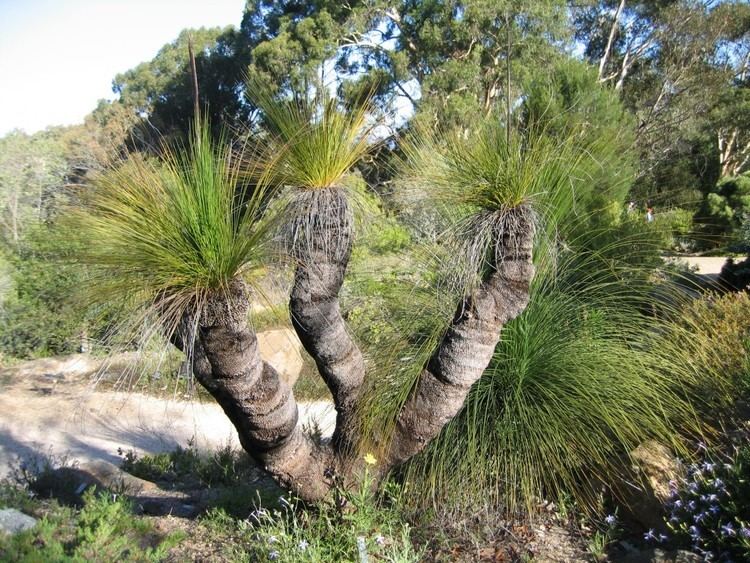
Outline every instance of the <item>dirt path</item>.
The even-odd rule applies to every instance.
[[[238,445],[236,432],[217,404],[163,399],[144,395],[91,389],[88,376],[68,373],[49,373],[42,369],[10,370],[0,370],[0,477],[6,476],[18,460],[38,455],[68,456],[69,460],[89,461],[102,459],[114,463],[119,463],[118,449],[133,450],[140,453],[154,453],[173,449],[178,445],[185,446],[191,439],[199,449],[215,449],[229,444]],[[304,422],[317,421],[324,434],[332,432],[335,415],[331,403],[321,401],[300,404],[300,420]]]
[[[666,259],[669,261],[679,263],[687,263],[688,266],[692,268],[697,268],[696,273],[710,276],[714,275],[718,276],[723,266],[727,262],[727,257],[718,257],[688,256],[683,256],[679,257],[670,257]]]

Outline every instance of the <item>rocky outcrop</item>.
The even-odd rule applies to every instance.
[[[664,520],[664,503],[668,500],[670,493],[670,481],[678,480],[684,476],[684,469],[667,447],[655,441],[651,440],[642,444],[630,453],[630,457],[634,471],[640,478],[629,488],[625,492],[624,504],[628,509],[632,518],[647,528],[652,528],[656,530],[665,531],[666,527]]]
[[[282,328],[257,333],[258,344],[261,358],[268,363],[278,372],[280,377],[291,388],[300,375],[303,365],[302,346],[295,332],[291,329]]]
[[[37,521],[36,519],[21,512],[15,509],[2,509],[0,512],[0,534],[5,534],[14,535],[23,532],[32,528],[36,525]]]

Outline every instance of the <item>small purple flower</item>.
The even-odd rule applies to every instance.
[[[385,545],[385,539],[382,535],[378,534],[374,539],[374,540],[377,545],[383,547],[381,546]]]
[[[270,544],[273,544],[278,542],[278,538],[276,536],[272,535],[267,538],[267,542]]]
[[[721,534],[724,536],[729,536],[731,537],[736,536],[737,531],[733,528],[731,521],[726,524],[721,526]]]
[[[708,501],[714,503],[714,502],[718,502],[718,495],[717,495],[713,493],[709,495],[708,496]]]
[[[699,485],[697,483],[693,482],[690,482],[687,487],[690,492],[693,493],[697,493],[699,489]]]
[[[667,535],[663,534],[659,534],[658,539],[659,543],[663,543],[667,541],[669,539]]]
[[[697,505],[695,501],[694,500],[690,500],[692,501],[689,501],[687,507],[690,512],[694,512],[697,508]]]
[[[303,539],[298,543],[298,547],[299,551],[303,551],[303,552],[307,550],[309,546],[309,542],[308,541]]]
[[[652,541],[656,541],[658,539],[654,529],[652,527],[648,532],[644,534],[644,540],[648,542]]]
[[[713,483],[714,487],[718,490],[723,491],[725,486],[724,482],[719,478],[716,478]]]
[[[706,519],[708,515],[704,512],[700,512],[694,516],[694,521],[697,523],[701,523]]]
[[[675,509],[679,509],[683,507],[683,503],[682,500],[678,499],[674,501],[673,506]]]
[[[702,468],[704,471],[709,472],[713,472],[716,466],[714,463],[711,463],[707,461],[703,463]]]
[[[269,560],[278,560],[280,556],[280,553],[278,552],[279,551],[273,550],[269,552],[268,556]]]
[[[701,537],[701,533],[700,529],[696,526],[693,525],[688,528],[688,532],[693,539],[696,539]]]
[[[604,519],[604,520],[607,525],[611,527],[614,527],[617,523],[617,519],[615,515],[611,514]]]
[[[721,510],[721,508],[717,505],[711,505],[708,509],[709,512],[713,515],[714,515],[718,514]]]
[[[750,538],[750,528],[743,526],[740,530],[740,535],[744,538]]]

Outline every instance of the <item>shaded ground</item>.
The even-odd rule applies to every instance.
[[[40,360],[37,366],[33,363],[0,371],[0,477],[6,476],[12,465],[22,458],[38,455],[66,456],[82,461],[103,460],[119,464],[118,449],[133,450],[139,454],[169,451],[193,441],[197,448],[214,450],[227,444],[238,445],[236,432],[217,404],[158,398],[135,393],[127,393],[92,389],[84,369],[53,364],[48,360]],[[329,402],[300,403],[300,419],[308,424],[313,420],[317,421],[324,435],[332,432],[336,414]]]

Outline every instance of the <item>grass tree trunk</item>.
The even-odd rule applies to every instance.
[[[356,437],[350,434],[356,426],[351,419],[365,373],[361,353],[348,333],[339,308],[338,297],[351,249],[351,227],[348,208],[340,193],[328,194],[326,203],[315,212],[311,223],[307,223],[309,245],[298,252],[299,262],[290,301],[294,325],[306,349],[312,355],[333,396],[337,411],[337,426],[331,443],[319,442],[304,433],[298,421],[298,408],[291,389],[271,366],[260,358],[256,335],[248,326],[249,289],[238,279],[208,299],[197,317],[185,320],[174,343],[185,351],[185,342],[192,342],[193,369],[196,377],[221,406],[237,430],[243,448],[285,486],[307,501],[322,500],[334,482],[352,483],[363,463],[346,457]],[[506,213],[500,220],[494,251],[495,261],[477,289],[463,300],[446,335],[424,369],[413,392],[400,413],[388,457],[377,467],[380,476],[422,450],[460,410],[471,386],[484,372],[499,340],[502,326],[523,311],[529,299],[529,288],[534,272],[531,257],[534,228],[530,211],[522,208]]]
[[[336,428],[332,440],[334,449],[345,454],[351,447],[354,439],[350,434],[354,426],[351,419],[364,379],[364,364],[362,354],[348,331],[340,310],[339,295],[351,253],[353,233],[351,211],[343,191],[335,187],[306,192],[297,203],[303,207],[298,213],[304,218],[297,232],[298,236],[294,248],[294,254],[298,261],[290,298],[290,311],[293,325],[304,347],[316,363],[319,372],[332,394],[337,414]]]
[[[494,263],[478,288],[459,305],[453,320],[441,343],[424,368],[410,397],[399,415],[387,462],[392,467],[402,463],[423,449],[460,410],[472,385],[479,379],[489,364],[499,340],[502,326],[520,314],[528,303],[530,286],[534,273],[532,254],[534,223],[531,211],[524,206],[504,213],[497,225],[498,240],[494,242]]]
[[[237,430],[242,447],[282,484],[298,493],[303,498],[314,501],[321,498],[330,490],[325,478],[334,462],[330,447],[319,444],[303,432],[298,420],[298,408],[291,389],[280,377],[272,366],[261,359],[256,335],[249,327],[247,320],[250,292],[243,282],[236,280],[227,289],[217,292],[208,299],[197,318],[184,319],[180,336],[175,343],[184,350],[184,342],[192,342],[193,371],[197,379],[221,406]]]

